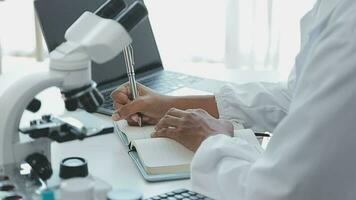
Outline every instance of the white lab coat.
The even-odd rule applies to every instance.
[[[2,54],[1,41],[0,42],[0,76],[2,73]]]
[[[295,67],[290,77],[288,84],[249,84],[238,87],[229,85],[216,95],[220,117],[228,119],[235,119],[246,127],[259,131],[269,131],[275,133],[264,153],[254,144],[241,137],[233,138],[221,135],[208,138],[197,151],[192,163],[192,179],[193,189],[217,199],[258,200],[356,200],[356,194],[356,15],[356,0],[319,0],[313,9],[301,20],[302,43],[300,52],[296,59]]]

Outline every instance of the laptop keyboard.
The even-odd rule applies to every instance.
[[[202,80],[203,79],[197,77],[191,76],[184,74],[172,72],[165,71],[165,72],[160,74],[140,80],[138,80],[138,82],[160,93],[165,94],[173,91],[190,85],[198,81]],[[104,108],[110,110],[114,110],[113,105],[113,101],[111,97],[111,93],[116,88],[113,88],[102,92],[102,96],[103,95],[105,100],[102,106]]]
[[[203,195],[186,189],[180,189],[170,192],[159,195],[146,199],[147,200],[214,200],[211,198],[207,197]]]

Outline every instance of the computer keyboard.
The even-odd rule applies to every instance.
[[[147,200],[212,200],[212,198],[207,197],[203,195],[186,189],[180,189],[169,192],[159,195],[146,199]]]
[[[165,94],[178,89],[185,87],[194,83],[202,79],[200,78],[183,74],[179,73],[164,71],[166,72],[150,77],[146,78],[142,80],[138,80],[140,83],[150,88],[159,92],[160,93]],[[109,110],[113,110],[113,101],[111,97],[111,93],[116,88],[112,88],[101,93],[103,94],[105,100],[102,106],[102,107]]]

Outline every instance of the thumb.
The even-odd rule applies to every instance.
[[[145,103],[144,99],[140,98],[139,98],[135,100],[125,105],[124,105],[119,109],[115,112],[120,116],[120,119],[125,119],[134,114],[138,113],[143,112],[145,107]]]

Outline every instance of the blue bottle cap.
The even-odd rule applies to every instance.
[[[53,191],[51,190],[46,190],[42,192],[41,195],[41,199],[44,200],[55,200],[55,196]]]

